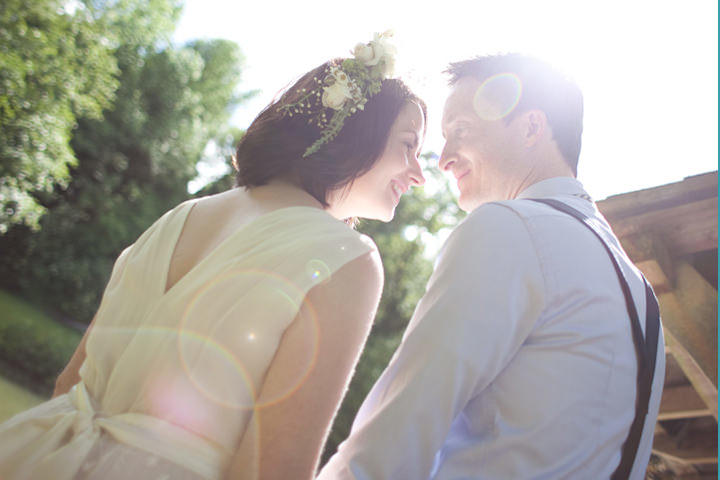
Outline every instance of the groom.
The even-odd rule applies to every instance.
[[[441,121],[446,142],[439,165],[457,179],[460,207],[470,214],[453,232],[442,249],[433,274],[394,357],[361,406],[349,437],[321,473],[320,479],[560,479],[645,478],[664,377],[664,349],[654,297],[576,176],[582,129],[582,96],[578,87],[545,63],[518,54],[477,58],[452,64],[448,70],[452,89]]]

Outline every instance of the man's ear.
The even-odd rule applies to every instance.
[[[547,127],[547,119],[545,113],[540,110],[529,110],[523,114],[523,129],[522,133],[524,138],[525,146],[530,147],[534,146],[543,136]]]

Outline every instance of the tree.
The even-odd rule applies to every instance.
[[[224,138],[216,140],[211,144],[214,148],[213,156],[210,158],[203,158],[198,165],[199,171],[203,164],[216,166],[223,163],[224,169],[224,173],[212,178],[201,179],[205,181],[199,184],[193,196],[198,197],[207,196],[223,192],[232,188],[235,186],[235,171],[233,165],[233,159],[236,147],[246,132],[238,128],[229,128]]]
[[[0,234],[5,233],[11,224],[23,223],[35,229],[44,210],[31,193],[35,191],[50,192],[55,184],[66,185],[69,178],[69,168],[78,162],[70,146],[70,139],[78,117],[100,118],[102,110],[111,104],[117,85],[117,63],[110,46],[111,41],[103,21],[95,19],[86,8],[78,8],[73,12],[64,6],[68,4],[59,0],[4,0],[0,9]]]
[[[15,252],[17,260],[0,266],[0,273],[11,271],[15,277],[4,275],[7,281],[13,282],[29,297],[78,322],[89,323],[98,304],[113,261],[122,249],[134,241],[141,232],[163,213],[188,197],[187,186],[206,145],[212,139],[224,142],[231,108],[244,97],[235,94],[243,58],[236,44],[224,40],[196,41],[180,47],[173,47],[166,40],[171,29],[167,18],[177,17],[173,0],[155,0],[151,2],[94,2],[93,8],[107,8],[98,13],[120,41],[114,54],[119,68],[117,97],[102,119],[81,117],[70,144],[77,158],[68,186],[57,186],[51,193],[36,193],[34,198],[49,211],[40,221],[41,231],[34,233],[10,232],[0,240],[0,248]],[[148,22],[148,18],[161,18],[158,25]],[[5,239],[12,239],[11,245],[3,244]]]

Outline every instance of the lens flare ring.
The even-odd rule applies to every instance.
[[[512,73],[500,73],[487,78],[476,90],[473,100],[473,106],[477,115],[484,120],[491,121],[502,119],[511,113],[518,104],[522,95],[522,85],[521,81],[517,75]]]
[[[305,299],[305,292],[288,279],[273,272],[256,269],[233,270],[216,278],[198,290],[188,304],[181,320],[177,346],[180,359],[186,374],[195,387],[208,399],[229,408],[257,408],[274,404],[286,398],[297,390],[307,378],[316,363],[319,332],[316,315],[311,307],[303,310],[309,312],[313,332],[311,349],[309,353],[311,358],[306,367],[294,383],[286,386],[283,391],[270,398],[259,399],[257,388],[252,376],[241,359],[243,351],[234,353],[222,340],[214,338],[213,331],[206,333],[200,331],[192,325],[192,318],[199,313],[198,318],[204,318],[201,312],[195,312],[198,308],[202,309],[202,301],[211,301],[213,289],[232,288],[225,282],[232,282],[236,284],[239,279],[257,288],[263,288],[265,297],[269,295],[275,299],[281,299],[294,319],[303,306],[309,304]],[[212,377],[214,373],[202,370],[194,372],[191,365],[198,355],[214,355],[213,363],[235,372],[235,381],[241,381],[247,389],[248,402],[229,399],[218,390],[225,386],[204,385],[203,377]],[[328,267],[322,261],[310,261],[306,269],[314,283],[319,283],[330,275]],[[249,325],[249,329],[242,335],[246,348],[263,348],[261,329]],[[274,301],[274,308],[280,308]]]

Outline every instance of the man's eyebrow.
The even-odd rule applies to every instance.
[[[453,113],[446,118],[443,118],[443,123],[451,123],[455,121],[457,119],[458,115],[457,113]]]
[[[450,126],[455,122],[456,122],[458,118],[458,114],[454,114],[445,119],[444,117],[441,123],[441,132],[444,139],[447,139],[446,134],[446,130],[445,126]]]

